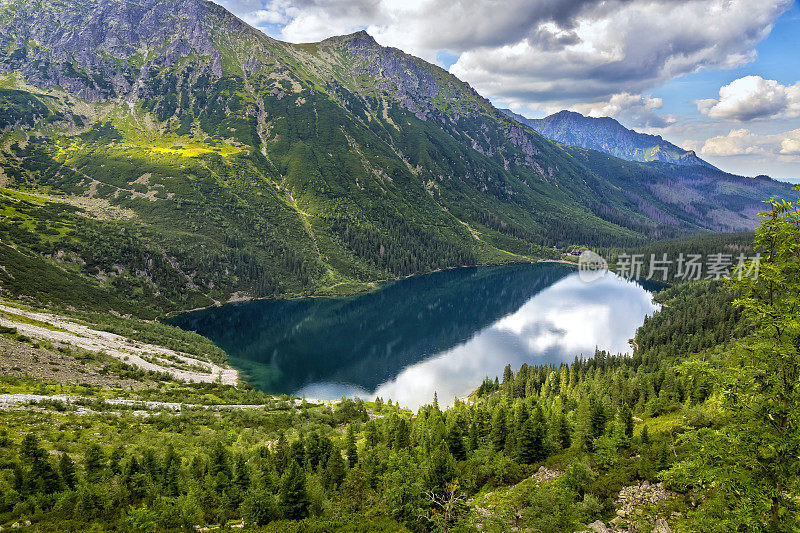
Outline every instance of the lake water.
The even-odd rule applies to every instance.
[[[628,342],[645,316],[658,309],[645,287],[609,274],[592,284],[581,281],[573,268],[556,263],[531,264],[457,269],[406,279],[356,297],[242,302],[189,313],[171,319],[168,323],[206,335],[229,354],[231,363],[248,383],[270,393],[305,394],[308,398],[337,399],[343,395],[371,398],[377,395],[412,408],[430,402],[436,390],[441,405],[451,405],[454,397],[463,397],[476,388],[485,377],[501,376],[506,363],[516,371],[522,363],[534,364],[572,362],[576,356],[590,357],[597,347],[617,354],[630,351]]]

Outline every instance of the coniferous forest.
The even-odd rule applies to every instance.
[[[799,214],[795,204],[774,203],[753,244],[765,253],[759,279],[680,283],[655,294],[662,310],[646,320],[635,335],[633,356],[621,356],[598,351],[594,357],[556,366],[523,366],[477,383],[472,395],[443,410],[437,397],[414,413],[386,398],[317,404],[214,384],[188,386],[153,383],[132,395],[141,400],[185,402],[178,413],[153,404],[120,406],[107,402],[103,389],[74,386],[81,399],[76,405],[55,399],[32,402],[27,410],[4,412],[2,432],[2,521],[30,520],[40,532],[113,528],[120,531],[190,530],[200,523],[228,527],[236,522],[267,531],[462,531],[475,530],[577,531],[596,520],[648,528],[665,518],[678,531],[794,531],[798,527],[796,394],[798,329],[795,311]],[[640,487],[643,479],[656,491],[653,502],[626,513],[619,497],[626,487]],[[4,376],[3,389],[54,392],[57,386],[34,380]],[[225,408],[235,402],[248,408]]]
[[[623,127],[617,120],[565,113],[545,137],[542,122],[494,107],[499,100],[454,76],[470,58],[490,88],[518,84],[490,69],[517,67],[532,75],[528,64],[559,48],[579,55],[579,69],[553,61],[529,91],[515,89],[511,101],[537,100],[548,86],[545,107],[585,105],[634,118],[651,131],[687,131],[647,86],[757,60],[756,44],[770,33],[783,12],[797,11],[791,2],[724,4],[643,2],[661,16],[625,15],[626,31],[606,16],[637,2],[523,2],[483,15],[481,2],[453,5],[466,15],[514,22],[512,32],[456,31],[457,15],[431,33],[417,25],[394,34],[484,39],[478,49],[525,26],[523,42],[504,44],[490,62],[428,49],[441,66],[383,44],[365,31],[297,44],[273,38],[254,25],[298,12],[292,2],[224,2],[255,6],[250,18],[207,0],[1,0],[0,5],[0,531],[85,532],[271,531],[278,532],[792,532],[800,529],[800,217],[792,185],[766,176],[746,177],[721,170],[701,156],[798,162],[798,128],[779,136],[771,127],[797,117],[797,86],[749,75],[696,98],[692,127],[726,116],[695,152]],[[729,257],[724,276],[685,276],[682,262],[672,261],[650,293],[639,287],[645,318],[623,333],[624,354],[593,349],[558,359],[536,359],[492,347],[465,395],[446,399],[433,394],[414,409],[374,390],[420,362],[445,361],[453,375],[467,372],[470,361],[440,358],[506,320],[567,277],[584,249],[601,254],[616,271],[625,258]],[[179,313],[210,311],[233,343],[248,325],[281,347],[315,318],[318,333],[356,315],[359,295],[374,297],[364,308],[375,317],[345,329],[336,342],[300,339],[305,358],[269,349],[259,367],[242,365],[228,344],[171,324]],[[403,310],[390,309],[384,292],[427,276],[424,299],[399,289]],[[357,391],[334,401],[302,396],[307,382]],[[362,9],[337,2],[306,2],[310,9],[382,13],[377,1]],[[586,39],[633,37],[638,65],[619,58],[626,48]],[[257,300],[294,307],[294,313],[229,311]],[[437,270],[460,269],[475,279],[436,286]],[[644,41],[677,28],[684,32],[653,54]],[[370,385],[333,382],[343,367],[371,378]],[[701,28],[721,32],[750,23],[733,37],[701,40]],[[514,11],[524,6],[545,16],[534,24]],[[314,297],[336,302],[314,316]],[[494,286],[480,275],[505,268]],[[465,309],[491,292],[494,304]],[[556,323],[540,337],[567,335]],[[523,61],[497,60],[530,48]],[[577,70],[596,72],[597,79],[572,78]],[[558,88],[558,75],[570,77],[570,92]],[[749,271],[759,275],[737,276],[738,257]],[[281,390],[259,385],[280,382],[298,385]],[[307,381],[287,376],[301,366]],[[346,28],[384,26],[349,21]],[[726,138],[721,124],[736,124]]]

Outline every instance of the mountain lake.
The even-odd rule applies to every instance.
[[[205,335],[229,354],[231,364],[249,384],[269,393],[330,400],[346,396],[372,399],[377,395],[413,409],[431,401],[436,390],[441,406],[451,405],[455,397],[464,398],[487,377],[502,376],[506,363],[516,370],[522,365],[571,363],[577,357],[589,358],[598,348],[613,353],[630,353],[629,341],[645,318],[659,308],[652,300],[653,284],[642,285],[610,274],[590,283],[583,282],[574,268],[553,262],[489,267],[461,268],[408,278],[384,286],[372,292],[345,298],[313,298],[240,302],[187,313],[169,319],[167,323]]]

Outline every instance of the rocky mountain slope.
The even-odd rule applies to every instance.
[[[691,150],[685,150],[665,140],[659,136],[640,133],[625,127],[613,118],[607,117],[589,117],[575,112],[564,110],[541,119],[530,119],[504,108],[502,112],[523,124],[527,125],[549,139],[575,146],[601,151],[626,160],[643,162],[656,161],[689,166],[698,165],[710,168],[716,168],[700,158]]]
[[[0,175],[0,230],[7,236],[0,247],[0,286],[6,296],[24,296],[64,305],[82,304],[144,316],[242,298],[313,294],[345,294],[370,288],[374,282],[452,266],[526,260],[551,254],[553,246],[630,244],[706,230],[722,231],[752,228],[760,200],[789,191],[784,184],[689,170],[630,163],[595,152],[560,146],[498,111],[466,84],[439,68],[395,49],[382,47],[364,32],[301,45],[279,42],[250,27],[218,5],[202,0],[54,0],[9,0],[0,4]]]

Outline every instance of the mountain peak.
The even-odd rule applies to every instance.
[[[329,37],[320,42],[323,43],[328,43],[343,42],[368,45],[378,45],[374,38],[365,30],[362,29],[353,33]]]
[[[530,119],[506,110],[501,111],[517,121],[527,125],[549,139],[575,146],[601,151],[622,159],[645,162],[658,161],[687,166],[695,165],[716,168],[700,158],[691,150],[685,150],[665,140],[660,136],[640,133],[627,128],[614,118],[608,117],[592,117],[568,110],[563,110],[541,119]]]
[[[588,117],[577,112],[565,109],[552,114],[545,118],[556,117],[575,117],[588,118]]]

